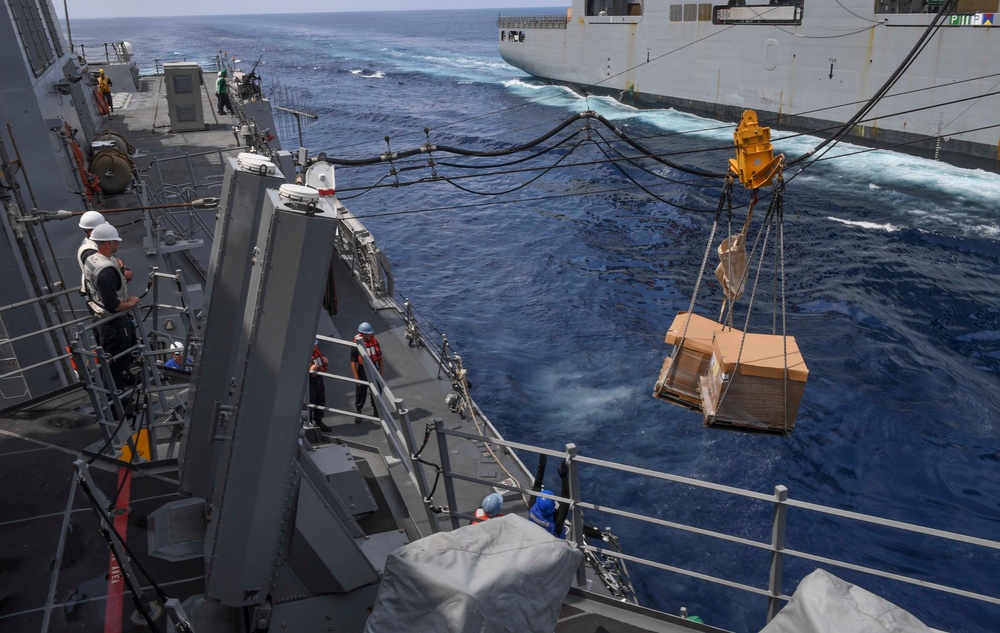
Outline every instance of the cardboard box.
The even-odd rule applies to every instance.
[[[760,334],[743,334],[736,331],[723,331],[716,334],[707,373],[700,379],[700,392],[706,426],[725,426],[746,430],[776,433],[788,433],[793,430],[795,419],[808,377],[808,369],[793,337],[787,337],[787,347],[781,336]],[[788,380],[785,376],[786,363]]]
[[[696,314],[681,312],[675,318],[665,336],[665,343],[679,347],[673,354],[665,359],[654,390],[654,396],[697,410],[702,411],[702,400],[699,387],[699,378],[707,372],[713,349],[712,346],[715,333],[724,329],[722,324]],[[739,330],[726,330],[734,333]]]

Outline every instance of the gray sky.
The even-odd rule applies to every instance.
[[[150,15],[221,15],[241,13],[292,13],[294,4],[272,0],[59,0],[52,0],[57,12],[63,17],[65,1],[72,19],[122,17],[140,17]],[[410,0],[335,0],[329,3],[317,2],[297,6],[302,11],[368,11],[391,10],[439,9],[512,8],[569,7],[572,0],[425,0],[418,2]]]

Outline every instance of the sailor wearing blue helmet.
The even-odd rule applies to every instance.
[[[481,503],[481,507],[475,511],[475,518],[469,524],[475,524],[493,518],[500,516],[503,500],[499,494],[495,493],[491,493],[484,498]]]
[[[558,538],[564,538],[565,532],[565,523],[569,510],[568,505],[560,502],[557,507],[556,502],[551,499],[543,497],[536,497],[536,501],[529,510],[529,520],[543,528]],[[539,456],[539,461],[532,490],[543,494],[554,495],[552,491],[542,486],[547,460],[547,456],[543,454]],[[562,484],[562,491],[560,495],[564,497],[568,496],[568,469],[565,461],[560,461],[559,472]]]
[[[382,356],[380,346],[374,335],[374,330],[371,324],[363,321],[358,327],[358,333],[354,338],[355,345],[351,350],[351,367],[354,378],[362,382],[356,383],[356,389],[355,408],[357,413],[361,413],[369,392],[368,378],[365,372],[365,365],[361,356],[362,348],[381,375],[383,371]],[[372,416],[378,415],[375,403],[375,394],[371,392]],[[363,419],[356,417],[355,422],[360,423]]]

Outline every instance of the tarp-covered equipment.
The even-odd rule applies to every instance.
[[[933,633],[932,629],[923,624],[915,616],[884,599],[862,588],[847,582],[821,569],[817,569],[802,580],[788,603],[760,633]]]
[[[375,605],[365,627],[365,633],[386,633],[405,630],[411,633],[499,633],[550,632],[555,630],[561,606],[584,555],[565,540],[558,539],[520,516],[507,515],[444,533],[434,534],[399,548],[389,556]]]

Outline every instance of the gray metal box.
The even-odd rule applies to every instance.
[[[378,507],[349,448],[343,445],[328,445],[315,450],[310,455],[314,463],[330,484],[343,504],[352,514],[356,516],[376,511]]]
[[[202,71],[198,64],[193,62],[168,62],[163,64],[169,118],[171,125],[171,131],[176,132],[206,130],[202,99]]]

